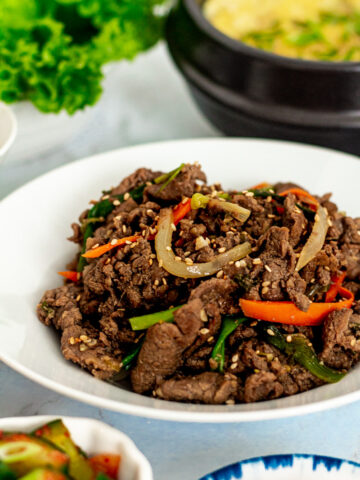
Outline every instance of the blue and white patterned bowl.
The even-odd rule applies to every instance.
[[[254,458],[233,464],[205,476],[199,480],[306,480],[352,480],[360,478],[360,464],[340,459],[313,455],[305,455],[295,454],[293,455],[278,455]]]

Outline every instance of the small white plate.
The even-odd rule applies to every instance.
[[[0,102],[0,159],[8,151],[15,139],[17,131],[17,124],[16,119],[10,108],[4,104]]]
[[[61,418],[68,428],[75,443],[80,446],[83,451],[90,456],[103,453],[111,453],[121,455],[121,461],[119,473],[119,480],[153,480],[152,470],[148,461],[131,440],[123,433],[99,421],[91,419],[85,418],[50,416],[34,416],[28,417],[0,418],[0,431],[15,431],[28,433],[53,420]]]
[[[295,454],[293,455],[278,455],[249,459],[223,468],[217,471],[203,477],[199,480],[352,480],[359,479],[360,475],[360,465],[355,463],[340,459],[313,455],[303,455]]]
[[[266,402],[230,406],[198,405],[164,401],[136,394],[129,389],[116,387],[93,377],[88,373],[63,358],[58,337],[53,330],[41,324],[35,314],[36,306],[45,290],[62,285],[62,280],[57,274],[75,254],[78,248],[65,239],[71,234],[70,225],[87,206],[90,199],[98,198],[101,191],[115,185],[138,167],[146,166],[158,170],[168,171],[183,162],[200,161],[210,182],[221,182],[225,188],[242,189],[263,181],[275,182],[292,180],[305,186],[315,193],[334,192],[334,200],[352,216],[360,213],[357,196],[360,176],[360,162],[354,157],[325,149],[282,142],[236,139],[209,139],[160,143],[110,152],[76,162],[53,171],[31,182],[0,202],[0,339],[0,359],[30,379],[58,392],[99,407],[130,414],[177,421],[213,422],[255,421],[309,413],[360,399],[360,365],[355,368],[339,383],[320,387],[307,392]]]

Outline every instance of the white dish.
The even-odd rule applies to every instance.
[[[278,455],[249,459],[223,468],[215,472],[204,476],[199,480],[306,480],[349,480],[358,479],[360,474],[360,465],[355,463],[340,459],[313,455]]]
[[[112,453],[121,455],[121,461],[119,473],[119,480],[153,480],[152,470],[148,461],[131,440],[123,433],[99,421],[85,418],[50,416],[34,416],[28,417],[0,418],[0,431],[11,431],[30,432],[49,422],[61,417],[65,424],[68,428],[74,441],[78,445],[90,456],[102,453]]]
[[[90,199],[98,198],[101,191],[115,184],[138,167],[143,166],[168,171],[184,161],[200,161],[211,182],[221,181],[226,188],[243,188],[266,180],[270,182],[292,180],[307,186],[314,193],[333,191],[335,201],[352,216],[360,213],[354,197],[357,193],[360,176],[360,163],[355,157],[315,147],[261,140],[212,139],[170,142],[136,147],[107,153],[70,164],[45,175],[18,190],[0,203],[0,223],[4,234],[0,236],[0,350],[0,358],[11,367],[34,381],[60,393],[97,406],[115,411],[167,420],[199,422],[225,422],[262,420],[309,413],[360,399],[360,365],[355,368],[338,384],[328,385],[294,396],[260,403],[229,406],[198,405],[168,402],[139,395],[98,380],[62,357],[56,334],[37,320],[35,308],[45,290],[61,285],[62,281],[57,274],[74,255],[76,247],[65,239],[70,233],[70,225],[86,207]]]
[[[2,157],[9,149],[13,143],[17,132],[17,124],[16,119],[10,108],[4,104],[0,102],[0,157]]]

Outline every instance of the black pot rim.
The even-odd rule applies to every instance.
[[[267,61],[286,68],[293,68],[298,70],[325,71],[360,71],[360,62],[330,62],[301,59],[283,56],[262,50],[245,44],[226,35],[216,28],[207,20],[202,11],[200,6],[196,0],[183,0],[183,4],[199,29],[229,50],[245,54],[256,58],[263,61]]]

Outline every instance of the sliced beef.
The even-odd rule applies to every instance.
[[[81,288],[74,284],[69,284],[55,289],[46,291],[37,307],[38,318],[47,326],[54,325],[57,330],[63,330],[68,327],[81,324],[82,316],[78,307],[78,301],[81,295]]]
[[[360,350],[360,343],[358,342],[356,337],[350,329],[349,326],[353,313],[351,309],[342,309],[342,310],[331,312],[324,321],[322,333],[323,349],[321,354],[321,358],[328,366],[339,369],[349,369],[355,361],[359,358]],[[357,321],[358,315],[355,316],[355,321]]]
[[[191,345],[195,340],[202,325],[202,321],[200,315],[203,305],[199,299],[195,299],[174,313],[175,324],[164,323],[155,325],[148,330],[145,341],[139,354],[137,364],[131,374],[132,385],[135,392],[141,393],[146,392],[154,388],[157,383],[168,376],[173,374],[182,363],[182,355],[185,349]]]
[[[261,371],[263,372],[251,374],[253,375],[248,376],[245,382],[244,397],[244,401],[247,403],[255,402],[273,399],[277,398],[283,394],[284,389],[274,373]]]
[[[303,234],[306,230],[307,224],[308,223],[302,211],[297,207],[296,202],[296,198],[292,193],[286,196],[284,203],[283,225],[289,229],[289,242],[292,247],[296,247],[298,245]]]
[[[233,399],[237,392],[238,386],[238,382],[235,376],[226,374],[224,375],[213,372],[204,372],[202,374],[190,377],[186,377],[182,379],[170,379],[161,384],[156,391],[156,395],[161,399],[185,402],[199,402],[207,404],[222,404]]]
[[[132,190],[136,187],[146,183],[146,182],[150,182],[161,174],[161,172],[155,172],[149,169],[143,168],[138,168],[135,172],[124,179],[121,182],[118,186],[112,189],[111,195],[121,195],[126,193]]]

